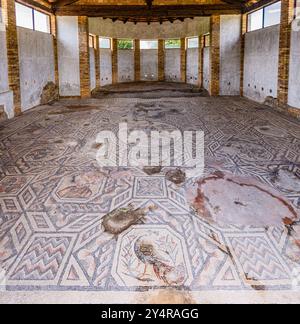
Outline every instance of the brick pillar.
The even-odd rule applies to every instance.
[[[199,36],[199,67],[198,72],[198,84],[199,88],[202,88],[203,86],[203,64],[204,46],[204,36],[202,35],[203,36]]]
[[[286,106],[288,103],[288,97],[289,75],[290,54],[291,38],[291,26],[294,16],[294,0],[286,0],[281,2],[281,20],[280,31],[279,54],[279,60],[278,83],[278,94],[277,94],[279,106]]]
[[[100,67],[100,51],[99,36],[96,36],[96,41],[95,58],[95,65],[96,83],[96,87],[100,87],[101,74]]]
[[[89,45],[89,36],[88,17],[84,16],[79,16],[78,19],[79,41],[79,46],[80,68],[80,89],[81,97],[84,98],[90,97],[90,68]]]
[[[137,40],[137,38],[134,42],[134,63],[135,77],[135,81],[140,81],[141,77],[141,66],[140,49],[140,40]]]
[[[56,17],[55,15],[51,15],[51,33],[53,37],[53,41],[54,57],[54,61],[55,79],[55,83],[59,88],[59,76],[58,59],[58,55],[57,36],[57,22]]]
[[[117,39],[113,39],[112,42],[112,83],[114,84],[118,83],[118,41]]]
[[[14,104],[14,111],[16,116],[21,115],[21,103],[20,80],[19,53],[18,52],[18,39],[16,23],[15,5],[15,1],[9,0],[2,0],[3,18],[4,23],[6,27],[6,37],[7,51],[8,69],[8,73],[9,89],[13,92]]]
[[[211,18],[211,24],[210,28],[211,32],[210,33],[211,37],[210,56],[210,75],[211,79],[210,86],[210,95],[213,96],[218,96],[220,91],[220,15],[212,15]]]
[[[186,81],[186,40],[187,39],[183,38],[181,40],[181,81],[185,83]]]
[[[164,81],[165,79],[165,57],[164,44],[164,40],[160,39],[158,41],[158,80],[160,81]]]
[[[245,50],[245,35],[247,31],[247,16],[248,15],[244,14],[242,15],[241,16],[241,45],[240,64],[240,95],[243,96],[244,94],[244,68]]]

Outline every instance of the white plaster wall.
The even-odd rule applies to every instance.
[[[3,105],[8,118],[10,118],[14,117],[14,116],[13,93],[9,90],[8,75],[7,55],[6,44],[6,35],[4,23],[0,22],[0,105]]]
[[[205,47],[203,51],[203,86],[208,92],[210,88],[211,75],[210,72],[210,47]]]
[[[96,88],[96,74],[95,57],[95,52],[94,48],[89,48],[90,62],[90,89],[92,90]]]
[[[112,84],[112,51],[109,49],[100,49],[100,85],[103,86],[110,84]]]
[[[59,80],[60,82],[59,88],[61,96],[80,96],[80,78],[79,55],[78,23],[78,17],[57,16],[57,27],[58,49]]]
[[[113,22],[108,19],[105,20],[101,18],[89,18],[89,29],[91,33],[96,35],[115,38],[149,39],[181,38],[209,33],[210,23],[209,17],[198,17],[194,19],[186,19],[184,22],[176,21],[174,23],[166,22],[161,25],[160,23],[152,23],[150,27],[145,23],[126,23],[125,26],[123,22]]]
[[[134,66],[134,50],[118,50],[118,82],[129,82],[134,81],[134,73],[135,75]]]
[[[271,27],[252,32],[246,34],[245,45],[244,77],[244,95],[249,98],[258,102],[264,102],[268,96],[277,97],[278,64],[279,56],[279,26],[273,26]]]
[[[181,78],[181,50],[179,49],[165,49],[165,77],[166,81],[180,82]]]
[[[148,49],[150,50],[141,50],[141,80],[144,81],[157,81],[158,79],[158,50],[152,50]]]
[[[41,100],[41,96],[44,86],[50,81],[55,82],[54,50],[53,45],[53,39],[52,35],[23,28],[18,28],[19,62],[20,60],[20,76],[21,98],[21,107],[23,112],[40,104]]]
[[[193,48],[191,49],[187,49],[187,53],[186,70],[186,77],[187,83],[195,85],[198,85],[199,83],[198,79],[199,77],[199,49],[197,48]]]
[[[290,69],[289,90],[288,103],[289,105],[296,108],[300,108],[300,31],[294,31],[292,32],[291,41],[291,46]]]
[[[220,39],[220,95],[240,95],[240,78],[241,46],[241,15],[229,15],[227,16],[221,16]]]

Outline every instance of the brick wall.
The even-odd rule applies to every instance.
[[[17,29],[16,24],[15,5],[15,1],[11,0],[2,0],[3,17],[3,21],[6,26],[7,55],[8,63],[8,75],[9,87],[12,92],[13,90],[14,104],[14,109],[15,115],[21,114],[21,106],[20,83],[20,72],[19,63],[18,42]]]
[[[164,41],[165,40],[160,39],[158,41],[158,80],[160,81],[164,81],[165,77],[165,70],[164,66],[165,60]]]
[[[220,15],[212,15],[211,17],[210,36],[211,34],[210,58],[211,62],[210,63],[211,76],[210,89],[210,94],[213,96],[218,96],[220,91]]]
[[[199,67],[198,84],[198,85],[200,89],[203,85],[203,65],[204,47],[204,36],[202,35],[203,36],[199,36]]]
[[[96,41],[95,58],[95,65],[96,83],[96,87],[100,87],[100,80],[101,76],[100,65],[100,51],[99,42],[99,38],[100,37],[96,36]]]
[[[281,14],[280,37],[279,42],[279,59],[278,82],[278,102],[279,106],[283,106],[287,105],[288,101],[289,72],[290,59],[291,37],[291,24],[293,20],[294,14],[294,0],[286,0],[282,1]]]
[[[115,84],[118,82],[118,43],[117,39],[113,39],[112,42],[112,83]]]
[[[182,82],[186,82],[186,40],[187,39],[183,38],[181,40],[181,80]]]
[[[240,60],[241,58],[240,67],[240,95],[243,96],[244,94],[244,68],[245,50],[245,35],[247,31],[247,16],[245,13],[241,18],[241,51]]]
[[[88,17],[83,16],[79,16],[78,19],[79,46],[79,51],[80,73],[80,93],[82,98],[90,97],[90,71],[89,40],[89,34],[88,21]]]
[[[55,74],[55,83],[58,87],[59,85],[59,77],[58,60],[58,56],[57,37],[57,22],[56,17],[55,15],[51,15],[51,33],[53,37],[53,42],[54,56],[54,60],[55,68],[54,66]]]
[[[140,81],[141,77],[141,66],[140,49],[140,40],[136,39],[134,42],[134,65],[135,77],[135,81]]]

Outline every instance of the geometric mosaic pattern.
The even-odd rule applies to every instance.
[[[83,104],[85,109],[70,107],[74,102],[59,102],[51,106],[39,107],[20,117],[0,124],[0,266],[6,273],[6,290],[33,291],[130,291],[150,287],[154,289],[162,287],[184,287],[192,291],[236,290],[242,291],[295,289],[295,270],[300,267],[299,239],[296,235],[298,226],[295,222],[293,231],[288,225],[263,227],[212,224],[195,213],[186,200],[186,186],[178,186],[166,180],[163,174],[148,175],[138,168],[100,168],[95,161],[95,140],[99,130],[116,130],[119,122],[128,122],[130,128],[148,130],[155,128],[161,129],[202,130],[205,134],[205,175],[221,169],[235,175],[251,177],[280,192],[296,209],[300,207],[299,175],[300,171],[300,123],[263,106],[238,98],[194,98],[137,99],[112,99],[77,101],[76,105]],[[118,235],[113,235],[103,229],[102,218],[112,211],[129,206],[145,210],[144,217]],[[141,107],[154,110],[148,117],[141,113]],[[154,115],[162,109],[165,114]]]

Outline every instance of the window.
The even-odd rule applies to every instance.
[[[111,39],[109,38],[104,38],[100,37],[99,40],[99,47],[102,49],[111,49]]]
[[[187,48],[191,49],[194,48],[198,48],[199,46],[199,39],[198,37],[194,37],[192,38],[188,38],[187,41]]]
[[[281,1],[280,1],[265,7],[254,12],[249,14],[248,17],[248,32],[249,32],[264,28],[279,24],[280,24],[281,14]]]
[[[267,7],[265,7],[264,20],[264,27],[267,27],[275,25],[280,24],[281,14],[281,2],[278,2],[274,4]]]
[[[133,40],[125,39],[119,39],[118,42],[118,49],[123,50],[130,50],[134,49],[134,44]]]
[[[16,22],[17,26],[25,28],[34,29],[33,22],[33,10],[30,8],[25,6],[18,3],[16,3]]]
[[[46,33],[50,33],[50,16],[29,7],[16,3],[16,23],[18,27],[21,27],[30,29]]]
[[[140,48],[141,50],[150,49],[158,49],[158,41],[156,40],[141,40],[140,43]]]
[[[262,9],[248,15],[248,32],[253,31],[264,28],[263,27],[263,9]]]
[[[49,16],[38,11],[34,10],[34,30],[46,33],[50,33],[50,21]]]
[[[165,43],[165,48],[168,49],[177,49],[181,48],[181,40],[179,39],[169,39],[171,40],[166,40]]]
[[[204,47],[210,47],[210,35],[208,34],[209,35],[204,35]]]

